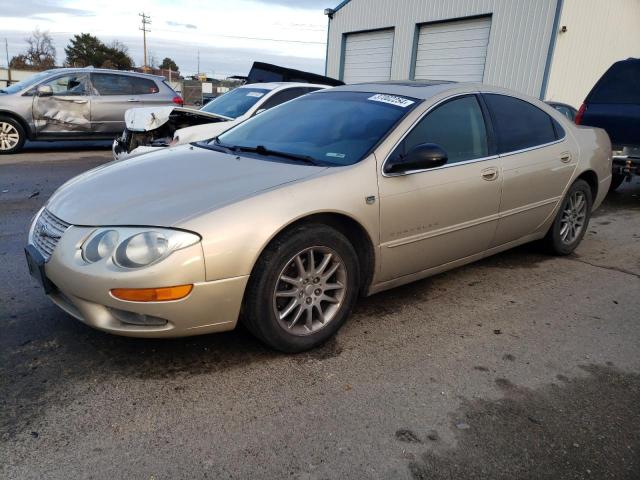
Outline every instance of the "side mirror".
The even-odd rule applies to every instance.
[[[439,146],[435,144],[423,143],[415,146],[405,155],[401,155],[388,161],[385,166],[385,173],[400,173],[417,170],[424,170],[438,167],[447,163],[448,159],[447,153]]]
[[[53,90],[51,86],[49,85],[41,85],[37,87],[37,95],[41,97],[45,97],[54,95],[53,94]]]

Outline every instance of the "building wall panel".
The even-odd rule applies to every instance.
[[[559,30],[563,25],[567,27],[567,33],[558,33],[556,41],[545,99],[563,102],[578,107],[603,73],[616,61],[632,57],[640,57],[640,0],[564,0],[559,25]]]
[[[411,73],[412,57],[420,24],[487,15],[492,16],[483,82],[510,88],[538,97],[541,91],[556,9],[557,0],[356,0],[352,0],[336,13],[330,23],[327,54],[327,75],[336,77],[340,75],[341,55],[345,33],[382,28],[395,27],[391,79],[408,79]]]

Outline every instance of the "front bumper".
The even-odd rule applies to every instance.
[[[71,226],[64,233],[50,259],[44,266],[45,276],[55,286],[48,295],[53,302],[68,313],[90,326],[114,334],[139,337],[177,337],[232,330],[236,325],[248,276],[243,276],[209,282],[205,280],[205,271],[202,247],[198,244],[175,252],[161,262],[138,270],[124,271],[106,260],[91,264],[85,263],[80,254],[80,245],[93,229]],[[193,290],[188,296],[180,300],[160,302],[134,302],[117,299],[110,294],[112,288],[151,288],[184,284],[194,284]]]
[[[128,152],[126,146],[124,145],[123,141],[120,137],[115,139],[112,145],[112,151],[114,160],[123,160],[132,158],[148,153],[160,150],[167,147],[140,146]]]

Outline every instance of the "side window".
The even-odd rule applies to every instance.
[[[556,136],[556,132],[552,118],[542,110],[526,101],[505,95],[493,94],[482,94],[491,112],[497,139],[498,153],[507,153],[537,146],[553,142],[562,135]]]
[[[437,144],[447,152],[449,164],[480,158],[488,156],[488,145],[486,128],[481,108],[475,96],[471,95],[449,101],[435,108],[422,119],[405,138],[393,155],[408,153],[414,146],[424,143],[430,143]]]
[[[53,95],[62,96],[85,95],[87,90],[86,86],[87,74],[71,74],[55,78],[42,84],[52,87]]]
[[[260,106],[259,110],[266,110],[274,107],[305,94],[309,92],[307,88],[295,88],[290,88],[276,93],[271,97],[264,102],[262,106]]]
[[[156,83],[152,80],[147,78],[133,77],[129,77],[132,84],[133,91],[132,93],[137,95],[140,94],[151,94],[158,93],[159,89]]]
[[[92,74],[92,82],[94,87],[100,95],[106,96],[113,95],[129,95],[133,94],[133,86],[131,81],[131,77],[123,75],[117,75],[100,73]]]

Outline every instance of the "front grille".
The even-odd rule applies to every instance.
[[[49,260],[55,248],[63,233],[68,229],[70,225],[56,217],[44,208],[37,219],[33,229],[31,242],[44,257],[45,262]]]

